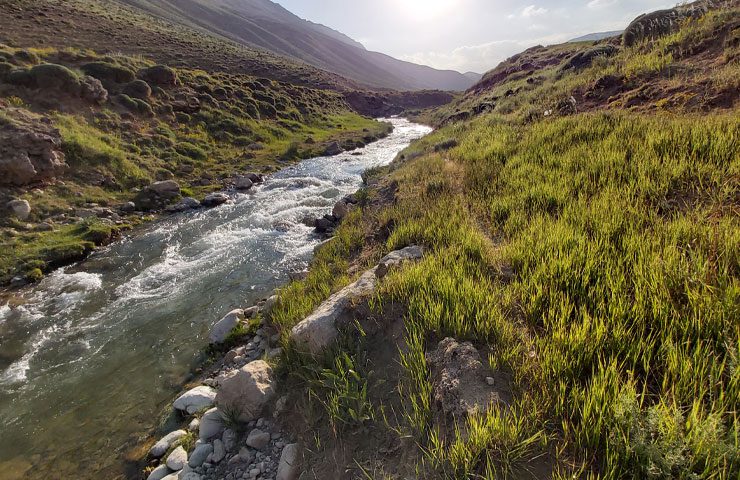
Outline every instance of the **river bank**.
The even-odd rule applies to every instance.
[[[177,215],[142,227],[139,234],[101,249],[80,265],[62,268],[23,292],[22,302],[0,306],[0,337],[3,341],[2,390],[0,394],[0,414],[8,434],[3,436],[1,464],[7,478],[37,478],[95,472],[116,476],[122,472],[119,460],[145,437],[157,412],[167,407],[198,362],[197,355],[213,321],[233,309],[251,305],[288,280],[291,272],[303,270],[320,238],[301,221],[308,215],[318,217],[330,211],[335,202],[359,188],[362,171],[390,162],[404,146],[430,129],[394,119],[395,133],[352,154],[307,160],[273,175],[247,193],[237,195],[234,201],[218,208]]]

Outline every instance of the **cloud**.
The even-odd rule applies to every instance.
[[[530,5],[525,7],[517,14],[512,14],[508,15],[508,19],[521,18],[530,18],[544,15],[548,13],[548,9],[534,5]]]
[[[615,4],[619,1],[617,0],[592,0],[586,5],[591,9],[596,9],[605,7],[610,6]]]
[[[420,64],[427,65],[441,69],[453,69],[461,72],[472,71],[483,73],[492,69],[503,60],[532,46],[540,44],[545,45],[563,42],[573,37],[573,32],[558,34],[527,40],[500,40],[477,45],[459,47],[449,51],[421,52],[401,56],[400,59]]]

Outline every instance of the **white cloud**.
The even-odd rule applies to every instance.
[[[530,5],[523,8],[520,12],[516,14],[512,14],[508,15],[508,19],[523,18],[530,18],[544,15],[548,13],[548,9],[534,5]]]
[[[615,4],[619,1],[617,0],[592,0],[586,5],[591,9],[596,9],[605,7],[610,6]]]
[[[468,71],[475,71],[479,73],[484,73],[492,69],[503,60],[532,46],[540,44],[545,45],[563,42],[573,37],[573,32],[520,41],[516,40],[500,40],[477,45],[459,47],[449,51],[421,52],[404,56],[400,59],[441,69],[451,69],[463,72]]]

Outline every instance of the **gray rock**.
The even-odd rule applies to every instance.
[[[225,411],[235,412],[240,422],[248,422],[258,417],[266,405],[273,399],[275,392],[274,379],[272,369],[268,363],[259,360],[250,363],[238,370],[230,372],[222,381],[216,399],[216,404]]]
[[[189,472],[179,476],[179,480],[201,480],[201,475],[195,472]]]
[[[198,431],[200,423],[200,420],[196,418],[193,418],[189,424],[188,426],[188,430],[192,432]]]
[[[224,429],[224,418],[221,412],[216,408],[212,408],[205,413],[200,419],[199,432],[199,439],[206,441],[221,434]]]
[[[282,452],[277,472],[276,480],[297,480],[299,473],[299,448],[298,444],[290,444],[285,446]]]
[[[6,204],[7,208],[10,210],[11,214],[20,220],[26,220],[30,217],[31,211],[31,207],[30,203],[26,200],[12,200]]]
[[[258,450],[263,450],[267,446],[270,441],[270,435],[268,432],[264,432],[258,429],[253,429],[249,434],[246,443],[249,446]]]
[[[232,451],[236,448],[237,444],[238,435],[234,430],[230,429],[226,429],[223,434],[221,439],[224,447],[226,451]]]
[[[162,457],[170,448],[177,441],[188,433],[184,430],[176,430],[166,435],[161,439],[150,449],[149,454],[151,457],[158,458]]]
[[[190,456],[188,463],[190,467],[195,468],[200,467],[213,452],[214,448],[212,444],[207,443],[203,443],[203,444],[196,446],[194,450]]]
[[[341,154],[344,151],[337,142],[332,142],[325,150],[324,155],[327,156],[333,156]]]
[[[350,213],[351,209],[350,205],[343,201],[338,201],[333,208],[332,215],[339,220],[343,219]]]
[[[206,408],[211,407],[214,403],[216,392],[213,388],[206,386],[199,386],[192,389],[178,397],[173,404],[173,407],[178,410],[184,411],[191,415]]]
[[[146,480],[161,480],[170,475],[171,471],[166,465],[160,465],[151,471]]]
[[[223,204],[229,202],[230,198],[227,194],[218,192],[216,193],[212,193],[206,196],[201,203],[204,207],[211,208],[216,207]]]
[[[380,260],[376,273],[378,278],[382,278],[393,268],[405,262],[410,261],[418,260],[422,258],[424,254],[424,252],[422,248],[418,246],[410,246],[403,249],[391,252]]]
[[[213,454],[211,458],[212,463],[219,463],[225,458],[226,450],[224,444],[221,440],[217,439],[213,443]]]
[[[178,471],[183,469],[188,462],[188,457],[187,453],[182,446],[179,446],[167,457],[166,462],[167,467],[174,471]]]
[[[242,319],[244,314],[243,310],[238,309],[230,312],[213,326],[209,335],[210,342],[213,344],[223,343],[228,337],[231,332],[239,323]]]
[[[176,213],[201,208],[201,203],[197,199],[190,197],[186,197],[179,202],[174,205],[167,207],[168,212]]]
[[[247,190],[251,189],[254,183],[248,176],[240,176],[235,178],[235,188],[238,190]]]
[[[266,301],[262,309],[263,316],[264,315],[269,317],[270,314],[279,301],[279,296],[277,295],[273,295],[266,299]]]
[[[369,296],[373,293],[376,281],[376,269],[371,269],[363,274],[358,280],[333,295],[323,303],[310,315],[294,327],[291,332],[291,338],[295,343],[297,347],[313,354],[317,354],[336,340],[338,333],[338,322],[351,314],[353,302],[360,298]]]

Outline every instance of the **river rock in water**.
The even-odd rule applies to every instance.
[[[163,456],[169,449],[174,443],[187,434],[186,430],[177,430],[168,434],[158,441],[149,451],[149,455],[155,458],[159,458]]]

